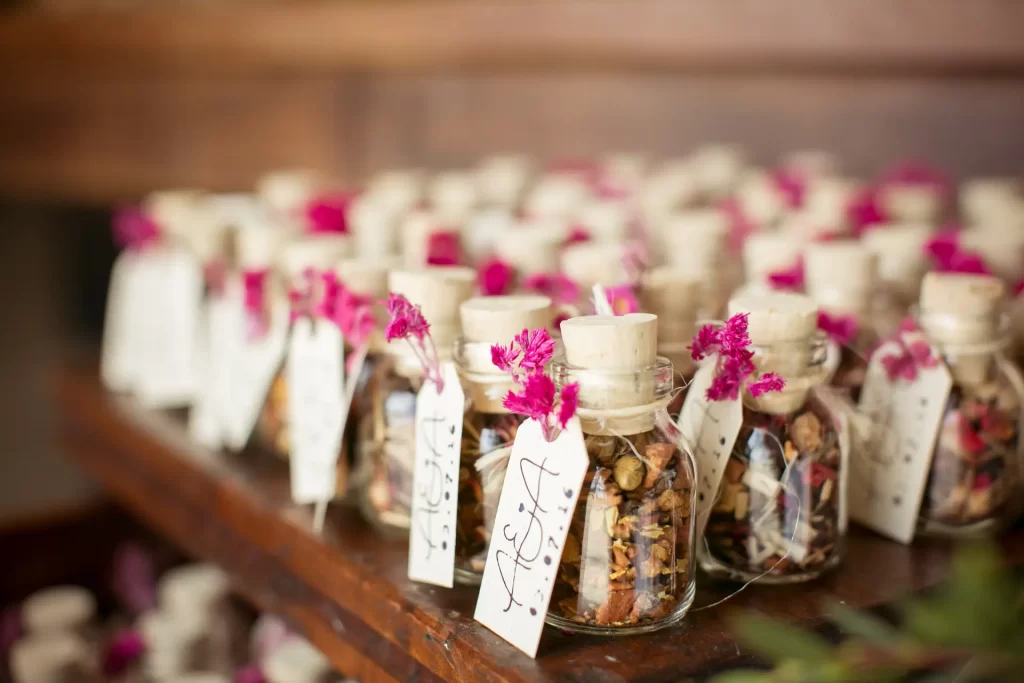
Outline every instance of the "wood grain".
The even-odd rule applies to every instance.
[[[940,582],[947,572],[949,548],[942,542],[922,542],[907,548],[856,529],[850,536],[846,562],[836,574],[806,586],[752,587],[721,606],[699,609],[722,598],[732,587],[700,583],[695,607],[681,627],[641,637],[613,639],[567,635],[546,629],[537,660],[528,659],[471,619],[476,590],[465,588],[450,590],[415,584],[405,578],[405,542],[378,539],[351,508],[332,508],[323,539],[310,533],[310,514],[288,503],[286,473],[281,464],[252,452],[230,458],[198,450],[187,442],[179,422],[172,417],[144,413],[129,400],[106,395],[91,371],[68,372],[61,383],[62,431],[69,452],[122,502],[188,552],[223,565],[258,607],[279,611],[296,622],[345,674],[369,681],[389,680],[544,681],[673,681],[699,675],[747,660],[726,627],[724,618],[735,610],[758,610],[803,624],[819,625],[825,600],[841,600],[853,606],[878,606]],[[1007,556],[1016,563],[1024,561],[1024,532],[1016,531],[1004,541]],[[879,579],[878,568],[885,567],[885,580]]]

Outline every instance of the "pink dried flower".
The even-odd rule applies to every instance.
[[[234,679],[234,683],[266,683],[266,680],[260,668],[254,664],[250,664],[240,668],[235,672]]]
[[[866,232],[886,222],[888,218],[881,204],[878,188],[869,186],[862,189],[853,197],[846,209],[846,216],[855,237],[860,238]]]
[[[881,174],[879,181],[881,185],[904,185],[930,187],[944,197],[950,194],[952,186],[950,179],[941,170],[922,162],[914,160],[909,160],[893,165]]]
[[[113,235],[115,243],[122,248],[127,249],[139,250],[158,240],[160,236],[160,229],[156,222],[140,208],[133,206],[121,206],[114,210],[112,222]]]
[[[754,353],[749,348],[751,341],[748,334],[749,313],[735,315],[718,327],[707,325],[702,326],[689,347],[692,359],[697,362],[717,353],[714,377],[706,392],[706,399],[712,401],[737,399],[742,388],[746,385],[751,394],[756,397],[772,391],[781,391],[785,386],[784,379],[773,373],[767,373],[757,381],[748,384],[749,378],[755,374],[756,368],[753,362]]]
[[[556,391],[554,381],[544,373],[534,373],[527,376],[522,385],[523,389],[521,393],[509,391],[502,404],[510,411],[524,415],[543,423],[547,415],[553,411]]]
[[[492,363],[498,368],[511,374],[513,380],[520,382],[523,376],[543,371],[544,367],[549,363],[553,355],[555,344],[549,333],[543,329],[530,330],[524,329],[520,334],[516,335],[508,347],[496,344],[491,346],[491,353]]]
[[[767,275],[767,279],[769,286],[776,290],[787,291],[801,291],[804,286],[804,265],[802,257],[798,259],[791,267],[780,270],[771,272]]]
[[[1023,291],[1024,293],[1024,279],[1021,279],[1014,283],[1012,290],[1015,297],[1020,296]]]
[[[551,298],[555,304],[569,304],[575,302],[579,297],[579,288],[576,283],[563,273],[556,272],[554,273],[540,273],[526,276],[521,284],[524,290],[543,294]]]
[[[315,271],[311,268],[306,268],[301,275],[298,283],[294,283],[290,286],[287,294],[289,302],[290,318],[290,322],[293,323],[300,317],[307,316],[311,313],[311,300],[313,295],[314,283],[316,276]]]
[[[127,630],[116,634],[108,644],[103,656],[102,671],[107,679],[113,678],[125,672],[131,665],[139,660],[146,650],[145,640],[140,632],[132,630]]]
[[[838,344],[845,346],[850,344],[857,334],[859,326],[855,317],[851,316],[832,316],[824,311],[820,311],[818,315],[818,329],[822,331]]]
[[[389,321],[385,330],[385,338],[389,343],[397,339],[406,340],[422,365],[426,379],[434,384],[439,394],[443,389],[444,383],[438,354],[429,330],[429,324],[423,316],[420,307],[412,304],[403,295],[390,292],[387,304]]]
[[[511,292],[516,271],[508,264],[497,257],[481,264],[478,270],[478,286],[482,294],[486,296],[504,295]]]
[[[802,208],[807,188],[807,178],[801,173],[795,169],[780,167],[771,172],[770,177],[776,189],[784,199],[788,208],[794,210]]]
[[[565,245],[569,245],[589,242],[592,238],[590,233],[584,226],[576,224],[572,226],[565,240]]]
[[[899,344],[899,350],[888,354],[880,359],[890,383],[900,379],[911,381],[917,379],[918,368],[932,368],[937,366],[938,360],[932,355],[930,347],[926,341],[918,340],[907,344],[901,334],[897,334],[894,340]]]
[[[902,319],[898,325],[898,332],[911,332],[920,331],[920,327],[915,318],[907,316]]]
[[[960,243],[958,233],[951,231],[944,231],[927,241],[924,246],[924,252],[932,260],[934,268],[937,272],[962,273],[968,273],[989,275],[991,273],[980,254],[971,250],[964,249]]]
[[[640,308],[639,303],[631,285],[618,285],[620,286],[610,287],[605,289],[605,296],[615,315],[621,315],[639,312]]]
[[[316,234],[328,233],[345,234],[349,233],[347,217],[353,203],[359,192],[345,192],[317,197],[310,201],[306,207],[307,231]]]
[[[428,236],[426,248],[426,259],[428,265],[444,266],[451,265],[459,265],[462,261],[461,237],[457,231],[450,231],[438,230],[433,232]]]
[[[564,387],[560,393],[560,404],[558,412],[558,423],[563,430],[574,415],[575,415],[578,407],[579,391],[579,387],[578,383],[570,383]]]
[[[247,269],[242,272],[244,292],[243,304],[246,318],[246,333],[248,340],[257,339],[266,335],[270,326],[270,313],[266,295],[266,284],[269,270],[265,269]]]
[[[337,325],[346,341],[355,349],[361,348],[368,340],[377,324],[372,310],[372,297],[358,295],[342,283],[332,270],[320,274],[321,282],[321,298],[312,311],[318,316],[331,321]]]

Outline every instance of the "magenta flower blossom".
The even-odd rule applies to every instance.
[[[306,220],[308,232],[315,234],[331,233],[336,234],[347,234],[349,230],[347,217],[353,203],[359,192],[343,192],[317,197],[311,200],[305,208]]]
[[[316,274],[312,268],[305,268],[297,283],[292,283],[289,287],[287,294],[289,302],[290,323],[294,323],[298,318],[310,315],[311,311],[313,293]]]
[[[899,351],[882,356],[881,361],[890,382],[894,382],[900,379],[904,379],[908,381],[914,381],[917,377],[919,369],[937,367],[938,360],[932,354],[928,342],[917,340],[908,345],[898,333],[896,339],[900,346]]]
[[[807,178],[797,171],[790,168],[781,167],[771,171],[770,178],[775,188],[784,199],[788,208],[794,210],[802,208],[807,188]]]
[[[639,303],[632,287],[628,284],[605,288],[605,296],[615,315],[622,315],[639,312],[640,308]]]
[[[366,344],[376,325],[376,321],[373,314],[371,297],[358,295],[344,285],[333,271],[327,271],[320,274],[321,284],[321,298],[313,309],[314,314],[337,325],[346,341],[355,349],[359,349]]]
[[[710,401],[737,399],[743,386],[756,398],[768,392],[781,391],[785,386],[784,380],[774,373],[766,373],[751,383],[749,379],[757,372],[753,360],[754,353],[748,348],[751,343],[748,334],[748,314],[737,314],[718,327],[706,324],[700,328],[689,347],[693,361],[699,361],[717,354],[714,376],[706,392],[706,398]]]
[[[578,244],[588,242],[593,238],[590,233],[583,225],[576,224],[571,227],[564,244],[567,245]]]
[[[242,272],[244,292],[243,304],[246,320],[246,337],[251,340],[260,338],[266,335],[270,326],[270,313],[266,295],[266,285],[269,271],[265,269],[247,269]]]
[[[515,275],[515,271],[512,266],[497,258],[493,258],[481,264],[477,273],[478,286],[482,294],[486,296],[505,295],[511,292]]]
[[[405,339],[422,365],[426,379],[434,384],[439,394],[443,389],[444,383],[438,354],[429,330],[429,324],[425,319],[419,306],[411,304],[403,295],[390,292],[387,304],[389,321],[385,329],[385,338],[389,343],[397,339]]]
[[[138,250],[150,245],[159,239],[160,235],[159,227],[155,221],[140,208],[133,206],[121,206],[114,211],[112,221],[113,239],[120,248]]]
[[[855,317],[851,316],[832,316],[824,311],[820,311],[818,315],[818,329],[822,331],[838,344],[844,346],[849,345],[856,336],[858,332],[859,326]]]
[[[989,275],[992,274],[980,254],[972,250],[964,249],[960,243],[958,234],[953,231],[943,231],[924,244],[924,252],[932,261],[935,272],[966,273]]]
[[[919,161],[903,161],[889,168],[881,174],[880,185],[896,185],[926,187],[930,187],[943,197],[947,197],[951,192],[953,185],[949,178],[941,170]]]
[[[773,289],[783,291],[802,291],[804,287],[805,276],[803,259],[799,258],[791,267],[771,272],[767,276],[768,285]]]
[[[266,680],[260,668],[256,664],[251,664],[240,668],[236,671],[233,678],[234,683],[266,683]]]
[[[108,644],[103,656],[102,669],[105,677],[109,680],[125,672],[129,667],[140,659],[146,650],[144,638],[140,632],[132,630],[127,630],[117,633]]]
[[[426,248],[426,256],[427,264],[440,266],[459,265],[462,261],[461,237],[457,231],[450,231],[438,230],[433,232],[428,236]]]
[[[846,216],[855,237],[860,238],[866,232],[886,222],[888,218],[881,204],[878,187],[869,186],[860,190],[852,199],[846,209]]]
[[[579,387],[578,383],[570,383],[564,387],[560,394],[560,402],[558,414],[558,423],[563,430],[567,424],[576,413],[578,408],[579,394]]]
[[[579,287],[575,282],[563,273],[556,272],[554,273],[540,273],[527,276],[522,280],[521,285],[524,290],[539,293],[550,297],[555,304],[572,304],[579,298]]]
[[[747,238],[757,230],[757,226],[753,222],[746,214],[736,198],[728,198],[720,201],[719,208],[727,217],[727,248],[734,253],[740,253]]]
[[[1020,279],[1015,282],[1012,288],[1012,290],[1014,297],[1020,296],[1023,291],[1024,293],[1024,279]]]
[[[507,347],[496,344],[491,346],[492,363],[498,368],[511,374],[514,380],[519,381],[520,376],[517,371],[523,371],[527,374],[542,371],[552,358],[555,345],[554,341],[546,330],[542,329],[530,330],[524,329],[520,334],[516,335]]]

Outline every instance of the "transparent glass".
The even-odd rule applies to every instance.
[[[953,377],[953,384],[941,422],[918,520],[918,534],[951,537],[992,535],[1011,525],[1020,515],[1024,498],[1021,476],[1023,452],[1020,429],[1024,423],[1024,382],[1018,367],[1004,356],[1003,351],[1010,344],[1005,329],[998,340],[972,348],[957,349],[938,347]]]
[[[843,451],[845,440],[840,440],[840,417],[825,385],[810,385],[799,408],[781,414],[761,411],[744,404],[741,428],[729,459],[697,553],[702,569],[713,577],[746,582],[757,579],[759,583],[794,583],[811,580],[838,566],[844,553],[846,525],[841,497],[846,494],[841,484],[848,457]],[[826,362],[828,343],[822,334],[792,352],[808,359],[803,378],[828,377],[821,370]],[[789,350],[780,345],[759,349],[774,354],[787,354]]]
[[[695,466],[680,434],[665,409],[672,390],[672,363],[661,357],[654,366],[632,373],[611,373],[572,367],[561,359],[552,365],[558,387],[583,379],[587,385],[606,380],[614,385],[635,382],[654,386],[653,402],[634,411],[632,424],[638,416],[646,427],[638,433],[622,433],[614,419],[607,423],[608,434],[583,433],[591,463],[573,517],[561,560],[547,622],[561,629],[575,632],[624,635],[653,631],[680,622],[693,602],[695,583],[695,531],[691,522],[695,513]],[[587,410],[586,392],[581,392],[580,410]]]
[[[836,344],[838,363],[830,384],[843,395],[851,399],[855,404],[858,400],[866,377],[869,358],[873,348],[879,343],[879,337],[873,328],[867,327],[862,323],[855,337],[848,344],[842,345]]]

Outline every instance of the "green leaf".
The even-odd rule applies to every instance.
[[[899,634],[896,628],[880,618],[867,612],[860,611],[838,602],[834,602],[827,607],[827,614],[840,628],[845,634],[861,638],[871,643],[892,644],[899,640]]]
[[[720,674],[710,679],[709,683],[772,683],[774,679],[771,673],[767,672],[752,670],[735,670]]]
[[[814,633],[762,615],[754,614],[745,614],[734,620],[733,629],[739,640],[754,652],[774,660],[787,659],[808,662],[824,662],[830,659],[833,649],[829,642]]]

